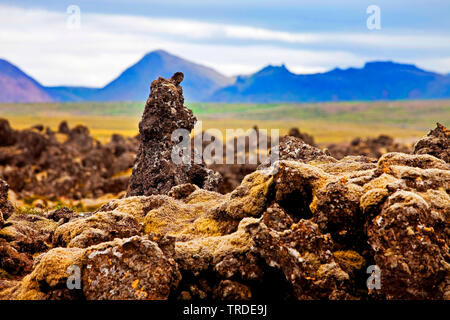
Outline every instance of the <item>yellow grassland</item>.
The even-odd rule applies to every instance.
[[[295,127],[314,136],[315,140],[319,143],[329,143],[349,141],[356,137],[374,137],[384,133],[406,141],[413,140],[424,135],[424,131],[416,129],[406,128],[385,124],[365,124],[340,122],[334,123],[329,121],[313,120],[287,120],[283,121],[277,120],[246,120],[227,118],[222,120],[214,119],[201,119],[203,129],[208,129],[215,128],[221,131],[225,137],[226,129],[237,129],[241,128],[245,130],[251,128],[256,125],[261,129],[278,129],[281,136],[286,134],[290,128]],[[80,124],[87,126],[93,136],[103,142],[108,141],[113,133],[117,133],[127,136],[135,136],[138,132],[138,127],[139,117],[115,116],[80,116],[62,115],[58,114],[49,116],[26,116],[22,115],[14,116],[7,116],[13,128],[21,129],[28,128],[37,124],[42,124],[56,130],[60,122],[64,120],[68,122],[70,127]]]

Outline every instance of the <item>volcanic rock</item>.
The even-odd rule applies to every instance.
[[[44,215],[17,213],[11,215],[0,232],[2,254],[6,259],[5,267],[10,271],[17,267],[20,271],[11,279],[0,279],[0,299],[298,299],[450,299],[450,256],[448,244],[450,239],[450,163],[429,154],[384,153],[378,160],[364,156],[347,156],[339,160],[295,137],[285,137],[280,143],[278,162],[271,164],[263,164],[259,170],[247,175],[236,189],[226,194],[206,190],[187,178],[177,183],[164,184],[164,194],[139,195],[113,200],[92,213],[73,214],[65,209]],[[156,92],[178,91],[179,78],[169,80],[159,79],[155,84]],[[71,290],[67,285],[74,265],[81,271],[81,289]],[[368,269],[376,266],[380,273],[380,287],[367,287]],[[34,259],[31,271],[25,258],[33,254]],[[141,139],[146,139],[145,130],[141,132]],[[149,156],[143,149],[139,153]]]
[[[5,119],[0,119],[0,146],[8,146],[12,145],[16,142],[16,138],[13,130],[10,126],[9,122]]]
[[[312,146],[316,146],[314,140],[313,136],[309,135],[308,133],[302,132],[297,128],[291,128],[288,133],[288,136],[299,138],[305,142],[305,143],[310,145]]]
[[[5,240],[0,238],[0,271],[2,269],[10,274],[19,274],[26,273],[31,271],[32,263],[28,256],[24,253],[20,253],[14,248]]]
[[[19,299],[121,299],[153,299],[160,300],[168,297],[172,288],[177,286],[180,276],[177,266],[173,259],[166,256],[156,243],[140,237],[133,237],[125,239],[119,239],[83,249],[79,248],[55,248],[42,255],[36,260],[34,270],[19,282],[9,283],[4,290],[0,290],[0,298]],[[74,271],[79,270],[80,282],[80,288],[69,288],[67,284],[71,276],[75,275]]]
[[[66,223],[73,218],[77,217],[77,214],[72,210],[66,207],[63,207],[49,212],[46,216],[47,219],[50,219],[61,224]]]
[[[9,188],[8,184],[4,181],[0,179],[0,229],[3,225],[5,220],[7,220],[12,213],[14,212],[14,208],[11,203],[8,199],[8,192]]]
[[[176,287],[181,277],[176,264],[173,259],[167,258],[155,242],[136,237],[104,243],[87,249],[85,259],[86,268],[83,274],[83,281],[85,285],[83,291],[87,299],[129,299],[158,300],[167,299],[172,287]]]
[[[282,160],[295,160],[304,162],[308,162],[313,160],[320,161],[337,161],[331,157],[327,150],[322,150],[318,148],[306,143],[300,138],[288,135],[283,137],[280,141],[278,146],[272,147],[270,152],[272,156],[257,168],[260,169],[267,168],[271,166],[273,161]]]
[[[15,213],[7,220],[5,225],[0,231],[0,238],[6,239],[17,251],[33,254],[39,252],[47,251],[51,246],[53,233],[58,226],[57,222],[46,218],[40,214]]]
[[[162,78],[153,81],[150,95],[146,103],[144,112],[139,126],[140,138],[141,142],[128,189],[128,196],[160,194],[167,194],[173,186],[186,183],[193,183],[206,190],[213,190],[217,188],[221,176],[206,168],[203,163],[199,164],[194,163],[194,159],[187,163],[176,163],[172,161],[172,152],[179,141],[173,142],[172,134],[178,129],[185,129],[189,133],[193,128],[196,120],[191,111],[185,107],[182,89],[180,84],[183,79],[183,74],[178,72],[173,75],[171,79],[167,80]]]
[[[126,190],[138,145],[137,138],[125,138],[119,135],[114,135],[111,140],[104,146],[98,141],[91,137],[87,128],[80,125],[72,129],[68,127],[67,122],[62,122],[57,133],[50,130],[44,132],[34,129],[14,130],[9,127],[9,123],[5,120],[0,120],[0,175],[17,195],[19,199],[31,202],[37,198],[41,198],[46,205],[47,200],[63,197],[67,199],[96,198],[109,193],[119,193]]]
[[[65,247],[76,247],[85,248],[92,245],[112,240],[116,238],[126,238],[140,233],[142,227],[133,216],[117,211],[111,211],[109,212],[99,212],[93,215],[86,217],[77,218],[59,226],[54,233],[52,242],[54,247],[60,246]]]
[[[327,148],[332,156],[338,159],[344,158],[346,156],[350,155],[361,156],[365,156],[377,159],[387,152],[398,152],[409,153],[411,149],[408,145],[397,142],[391,137],[386,135],[381,135],[375,138],[367,138],[363,139],[358,137],[354,139],[349,143],[335,143],[327,145]]]
[[[415,144],[413,152],[415,154],[429,154],[441,159],[450,164],[450,130],[439,123],[437,123],[437,127],[432,130]]]

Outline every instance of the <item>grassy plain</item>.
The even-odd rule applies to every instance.
[[[326,143],[348,141],[355,137],[365,137],[386,134],[405,141],[412,141],[423,135],[439,121],[446,126],[450,126],[450,100],[420,100],[416,101],[370,102],[316,103],[295,104],[291,103],[258,104],[185,103],[202,122],[203,129],[216,128],[224,132],[228,129],[247,129],[256,125],[261,129],[279,129],[281,134],[286,134],[291,127],[298,127],[303,131],[312,134],[318,143]],[[0,117],[8,119],[14,128],[26,128],[39,123],[55,129],[62,120],[67,120],[71,127],[77,124],[85,124],[94,136],[103,141],[107,141],[112,133],[118,133],[129,136],[137,134],[138,123],[144,107],[144,102],[133,102],[88,103],[0,104]]]

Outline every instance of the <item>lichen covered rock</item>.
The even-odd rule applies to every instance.
[[[130,299],[167,299],[172,288],[177,286],[180,276],[176,263],[171,257],[167,257],[155,242],[137,236],[129,238],[116,240],[85,248],[55,248],[36,258],[34,270],[20,281],[11,281],[0,283],[0,299],[38,300],[47,299],[58,300],[65,299],[111,299],[115,300]]]
[[[268,265],[281,269],[287,281],[291,284],[295,299],[343,299],[349,297],[348,291],[349,275],[339,267],[333,256],[334,244],[329,234],[321,234],[318,226],[309,221],[301,219],[298,223],[292,224],[289,229],[281,232],[268,228],[263,224],[261,224],[251,230],[255,244],[256,250],[265,260]]]
[[[0,238],[6,239],[14,248],[20,252],[26,252],[32,254],[47,251],[51,246],[53,234],[58,225],[55,221],[48,219],[41,215],[35,214],[27,214],[15,213],[9,218],[4,226],[0,231]]]
[[[417,193],[401,190],[390,195],[382,206],[381,213],[372,219],[368,224],[368,236],[369,242],[374,252],[375,261],[382,271],[381,276],[382,287],[380,291],[372,294],[384,294],[387,299],[422,299],[443,298],[445,284],[450,272],[450,264],[448,260],[448,248],[445,243],[448,238],[442,228],[448,228],[449,215],[445,213],[450,209],[450,197],[447,207],[441,211],[434,208]],[[432,215],[432,209],[436,211]]]
[[[0,184],[0,209],[5,220],[0,232],[0,298],[9,299],[269,299],[450,299],[450,255],[448,246],[450,234],[450,165],[446,156],[447,130],[440,125],[417,144],[415,154],[396,152],[384,153],[378,160],[363,155],[347,156],[338,160],[325,151],[292,137],[282,138],[279,148],[272,149],[280,159],[274,163],[262,163],[257,170],[247,175],[233,191],[223,194],[210,190],[217,180],[202,164],[176,165],[169,160],[173,145],[170,134],[177,128],[192,129],[195,120],[192,114],[183,104],[180,73],[168,80],[160,78],[155,81],[140,125],[141,144],[128,197],[109,201],[94,212],[80,213],[64,208],[40,214],[12,212],[6,196],[7,186]],[[74,148],[82,148],[93,143],[81,126],[67,132],[69,144]],[[380,272],[380,287],[367,287],[367,268],[375,265]],[[85,159],[92,167],[104,156],[101,150],[86,148],[89,157]],[[73,267],[79,268],[80,289],[69,288]],[[116,137],[112,153],[123,153],[121,139]],[[0,122],[0,134],[8,134],[9,128]],[[61,132],[69,130],[62,125]]]
[[[117,211],[111,211],[107,212],[99,212],[86,218],[82,217],[73,220],[67,223],[61,225],[55,230],[52,241],[54,247],[60,246],[65,247],[74,247],[85,248],[95,244],[112,240],[116,238],[127,238],[140,233],[142,226],[138,223],[134,217],[128,214]]]
[[[84,295],[89,300],[107,299],[124,300],[122,299],[159,300],[167,299],[172,288],[177,286],[180,276],[177,266],[173,259],[166,257],[156,243],[136,236],[131,238],[112,241],[88,248],[85,255],[85,268],[83,273]]]
[[[82,297],[80,290],[69,289],[67,285],[67,281],[72,274],[69,272],[71,267],[81,267],[85,252],[84,249],[74,248],[55,248],[40,256],[35,263],[34,270],[19,282],[14,282],[9,284],[6,289],[0,291],[0,298],[4,299],[23,300],[44,300],[81,299]]]

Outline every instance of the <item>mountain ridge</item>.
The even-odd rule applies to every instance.
[[[186,60],[171,54],[163,50],[157,50],[144,55],[144,57],[121,73],[120,75],[92,96],[92,99],[98,101],[113,101],[118,99],[133,100],[139,99],[142,100],[148,96],[148,92],[151,82],[159,77],[169,78],[176,72],[180,71],[184,73],[185,79],[183,82],[184,93],[187,100],[203,100],[218,88],[232,83],[231,78],[226,77],[211,68]]]
[[[445,75],[423,70],[412,64],[403,64],[390,61],[372,61],[367,63],[361,68],[349,68],[345,69],[335,68],[327,72],[312,74],[296,74],[289,71],[284,65],[278,66],[268,66],[251,75],[239,78],[233,85],[222,88],[214,93],[210,100],[217,102],[254,102],[258,103],[275,102],[322,102],[326,101],[385,100],[418,99],[429,99],[450,98],[450,77]]]
[[[0,102],[4,101],[5,102],[50,102],[53,100],[51,96],[41,84],[12,63],[4,59],[0,59]]]
[[[450,98],[450,76],[424,70],[413,64],[399,63],[391,61],[367,61],[361,69],[353,67],[342,69],[337,67],[326,72],[311,74],[297,74],[292,72],[283,64],[278,66],[268,65],[251,75],[240,75],[234,78],[225,76],[211,68],[184,59],[162,50],[156,50],[146,54],[138,61],[123,71],[113,80],[102,88],[93,88],[78,86],[59,86],[45,87],[8,61],[0,59],[0,102],[41,102],[120,101],[144,101],[147,97],[151,82],[161,76],[167,78],[177,71],[181,71],[186,75],[182,85],[187,101],[208,102],[248,102],[255,103],[278,102],[311,102],[368,100],[431,99]]]

